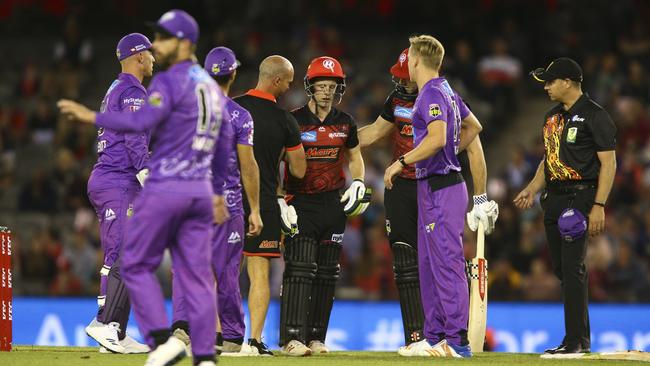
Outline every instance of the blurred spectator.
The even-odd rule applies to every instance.
[[[54,135],[57,121],[53,111],[51,102],[47,99],[42,97],[37,100],[37,102],[34,113],[29,120],[28,125],[32,133],[31,136],[32,142],[39,145],[48,145],[52,143],[54,139]]]
[[[498,259],[490,262],[489,274],[488,278],[489,290],[488,294],[491,300],[500,301],[513,301],[521,298],[522,288],[522,279],[520,273],[514,269],[509,261],[505,259]]]
[[[629,242],[625,240],[620,242],[616,259],[609,269],[608,280],[608,289],[610,300],[621,302],[634,302],[638,300],[643,291],[647,290],[648,284],[647,275],[647,270],[634,253]]]
[[[57,207],[58,196],[54,181],[51,178],[48,173],[41,168],[37,168],[33,171],[31,180],[25,183],[25,184],[21,189],[18,206],[18,209],[22,211],[37,211],[49,213],[54,213]]]
[[[97,268],[101,267],[101,262],[98,263],[96,254],[97,250],[93,248],[84,231],[75,231],[72,239],[72,243],[65,248],[64,254],[70,266],[70,271],[74,277],[78,279],[85,293],[89,294],[93,293],[92,282],[97,273]]]
[[[559,301],[560,290],[559,286],[560,284],[558,280],[551,272],[544,261],[538,257],[531,264],[530,269],[530,273],[523,278],[522,283],[522,287],[523,299],[527,301]]]

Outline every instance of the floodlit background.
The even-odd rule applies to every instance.
[[[0,225],[11,227],[14,238],[14,293],[16,297],[14,330],[20,343],[36,343],[49,315],[58,317],[65,340],[51,343],[84,344],[75,340],[75,327],[92,319],[101,259],[97,220],[86,196],[86,183],[95,158],[95,127],[69,123],[57,115],[54,102],[61,97],[76,99],[96,109],[119,68],[114,52],[118,40],[127,33],[141,32],[151,36],[144,24],[172,8],[182,8],[197,18],[202,32],[197,54],[200,61],[213,46],[232,47],[242,64],[232,95],[237,95],[255,86],[259,62],[268,55],[281,54],[293,62],[296,72],[293,88],[280,101],[289,110],[306,103],[302,82],[307,63],[314,57],[326,55],[340,59],[346,72],[348,89],[339,108],[353,115],[359,127],[374,121],[392,87],[389,70],[413,33],[429,33],[441,40],[447,50],[442,72],[465,99],[484,125],[483,140],[489,171],[488,195],[500,203],[500,215],[495,233],[487,237],[487,257],[490,262],[489,301],[559,303],[559,282],[552,274],[539,206],[524,212],[516,210],[510,200],[529,181],[543,153],[541,133],[544,112],[552,106],[540,84],[530,80],[527,72],[563,55],[576,59],[584,69],[583,90],[609,111],[618,126],[618,173],[607,207],[607,232],[591,240],[587,257],[591,303],[634,303],[631,308],[595,307],[613,311],[593,320],[594,348],[612,345],[650,349],[650,324],[640,316],[611,323],[605,320],[630,308],[650,310],[650,197],[650,122],[647,109],[650,98],[650,3],[642,1],[492,0],[424,1],[360,0],[302,1],[297,0],[181,1],[138,1],[2,0],[0,8]],[[388,141],[365,152],[367,183],[376,189],[372,207],[361,217],[349,220],[344,241],[343,274],[337,289],[337,298],[372,302],[351,302],[350,314],[377,306],[388,306],[386,332],[401,334],[397,293],[392,276],[391,254],[385,234],[382,198],[384,169],[391,161]],[[493,346],[500,350],[541,350],[544,345],[558,344],[562,335],[562,312],[556,304],[546,308],[553,310],[536,329],[529,324],[538,313],[532,305],[496,305],[489,321],[495,333]],[[21,296],[43,312],[31,330],[21,318]],[[68,319],[65,297],[87,297],[77,317]],[[273,269],[273,295],[278,296],[283,263],[277,260]],[[466,257],[474,256],[474,236],[466,235]],[[274,338],[277,319],[269,316],[266,337]],[[158,274],[169,291],[168,261]],[[520,317],[498,316],[498,310],[530,312]],[[546,333],[534,343],[523,341],[539,330]],[[335,316],[345,316],[348,305],[335,307]],[[369,318],[368,330],[381,325],[381,319]],[[355,349],[372,349],[372,345],[360,341]],[[40,301],[39,296],[57,297],[54,303]],[[242,275],[242,292],[247,295],[247,277]],[[351,344],[351,332],[341,344]]]

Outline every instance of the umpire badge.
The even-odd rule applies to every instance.
[[[566,139],[567,143],[575,143],[577,135],[578,129],[578,127],[572,127],[568,129],[567,133],[567,137]]]
[[[438,104],[430,104],[429,107],[429,113],[430,117],[435,117],[433,118],[440,116],[442,113]]]

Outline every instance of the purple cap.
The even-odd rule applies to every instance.
[[[120,39],[118,43],[116,51],[116,55],[119,61],[121,61],[133,55],[143,51],[151,49],[152,45],[148,38],[142,34],[138,33],[132,33],[127,35]]]
[[[585,233],[587,229],[587,222],[585,216],[578,210],[574,208],[566,208],[561,214],[558,220],[558,226],[562,239],[567,242],[571,242],[582,237]]]
[[[199,37],[199,27],[195,19],[185,11],[177,9],[173,9],[163,14],[156,23],[146,23],[154,30],[152,31],[166,34],[181,39],[187,39],[196,44]]]
[[[210,51],[206,57],[204,68],[211,76],[222,76],[231,74],[240,64],[232,50],[226,47],[216,47]]]

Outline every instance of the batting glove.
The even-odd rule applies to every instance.
[[[355,179],[350,186],[344,193],[340,201],[341,203],[345,203],[344,208],[344,213],[348,216],[355,216],[363,213],[369,207],[372,191],[372,189],[366,188],[363,181],[359,179]]]
[[[298,217],[295,209],[293,205],[288,205],[283,197],[278,197],[277,201],[280,207],[281,225],[282,232],[286,235],[292,237],[299,233],[297,221]]]
[[[149,169],[147,168],[145,168],[141,170],[136,174],[136,178],[142,187],[143,187],[145,182],[148,177],[149,173]]]
[[[485,234],[489,234],[494,230],[495,224],[499,214],[498,205],[494,200],[488,201],[486,193],[477,196],[473,196],[474,205],[471,211],[467,213],[467,220],[469,228],[473,231],[477,231],[479,222],[480,220],[483,224]]]

